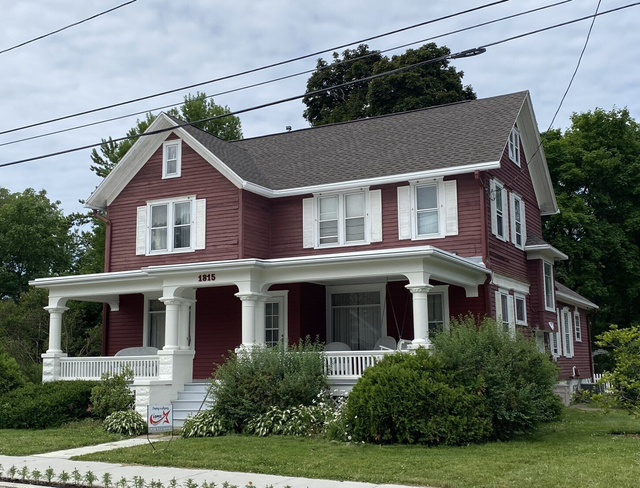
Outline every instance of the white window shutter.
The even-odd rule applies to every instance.
[[[381,190],[369,191],[370,213],[370,223],[371,235],[370,242],[379,242],[383,240],[382,229],[382,213]]]
[[[314,248],[314,231],[315,221],[313,211],[313,198],[307,198],[302,200],[303,206],[303,248]]]
[[[397,188],[398,206],[398,219],[399,239],[409,239],[412,237],[411,228],[411,194],[410,196],[411,186],[402,186]]]
[[[457,184],[456,180],[444,181],[445,209],[445,235],[458,235],[458,213],[457,190]]]
[[[520,206],[521,216],[521,221],[522,243],[522,250],[525,247],[527,238],[526,224],[525,209],[525,203],[523,199],[522,198]]]
[[[509,320],[509,324],[510,332],[513,334],[515,331],[515,309],[514,296],[512,295],[508,295],[508,302]]]
[[[137,207],[137,213],[136,236],[136,255],[146,255],[147,228],[147,205],[143,206]]]
[[[557,333],[558,352],[558,356],[562,355],[563,348],[562,347],[562,329],[560,313],[559,308],[556,309],[557,317],[557,330],[556,335]]]
[[[206,199],[197,199],[195,203],[196,204],[195,219],[195,249],[204,249],[206,244]]]
[[[500,295],[501,295],[499,291],[495,291],[495,304],[496,316],[496,320],[499,324],[501,328],[502,314],[501,299]]]
[[[490,194],[491,216],[491,231],[494,236],[497,236],[497,217],[496,194],[496,189],[495,180],[490,180]]]
[[[504,209],[503,210],[503,216],[504,240],[509,243],[509,215],[510,215],[508,203],[509,201],[509,195],[507,190],[504,187],[502,190],[502,200]]]
[[[515,209],[515,197],[513,193],[510,193],[509,196],[510,216],[511,239],[512,244],[516,244],[516,235],[515,228],[516,230]]]

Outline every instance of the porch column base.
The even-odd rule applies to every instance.
[[[68,357],[66,353],[58,352],[53,353],[43,353],[41,356],[43,360],[42,381],[44,383],[56,381],[61,379],[61,363],[60,359],[64,357]]]

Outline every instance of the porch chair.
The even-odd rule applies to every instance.
[[[393,337],[389,336],[381,336],[376,342],[373,349],[376,350],[396,350],[396,341]]]
[[[341,342],[332,342],[327,344],[325,350],[328,351],[351,351],[351,347],[345,343]]]

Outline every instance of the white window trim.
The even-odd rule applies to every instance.
[[[181,176],[181,157],[182,139],[172,139],[163,143],[162,171],[162,179],[176,178]],[[173,147],[171,146],[176,146],[176,172],[171,174],[167,174],[167,161],[168,147]]]
[[[196,248],[196,199],[193,195],[191,196],[173,198],[147,202],[147,214],[146,255],[157,255],[172,254],[194,252]],[[191,218],[190,229],[190,247],[173,249],[173,212],[168,210],[172,209],[174,204],[179,203],[185,203],[187,202],[191,203],[191,208],[190,212]],[[151,218],[152,206],[167,205],[168,209],[167,213],[167,250],[151,250]]]
[[[543,289],[543,299],[545,306],[545,311],[556,312],[555,303],[555,295],[554,274],[553,263],[542,259],[542,267]],[[547,286],[545,268],[545,264],[549,265],[551,270],[551,275],[550,279],[551,287],[551,305],[547,304]]]
[[[371,233],[371,198],[369,188],[367,187],[344,191],[324,192],[313,195],[313,217],[314,227],[313,231],[314,237],[314,248],[319,249],[340,247],[368,245],[372,242]],[[364,204],[365,208],[364,223],[364,240],[356,241],[346,241],[346,231],[345,206],[346,196],[351,194],[364,193]],[[338,224],[338,242],[334,243],[320,244],[319,199],[326,197],[331,197],[338,196],[338,214],[337,218]]]
[[[576,342],[582,342],[582,338],[581,321],[580,314],[578,309],[577,307],[574,311],[574,323],[573,321],[574,327],[574,337]]]
[[[519,168],[521,166],[520,141],[520,134],[517,128],[513,127],[510,133],[508,141],[508,151],[510,160],[516,164]]]
[[[561,349],[561,345],[560,341],[559,332],[551,332],[549,339],[550,344],[549,344],[552,357],[556,359],[560,356],[562,351]]]
[[[509,242],[509,202],[508,193],[502,182],[496,179],[491,179],[490,184],[491,220],[492,228],[492,233],[496,238],[505,242]],[[498,217],[497,198],[496,196],[498,191],[501,192],[502,210],[502,216]],[[502,220],[503,235],[498,234],[498,220]]]
[[[427,296],[433,294],[443,294],[443,317],[444,323],[443,327],[445,331],[450,331],[450,324],[449,301],[449,295],[448,293],[449,289],[449,285],[438,285],[434,286],[428,291]],[[429,329],[429,335],[431,332]]]
[[[516,331],[515,328],[515,303],[513,295],[510,295],[508,290],[500,288],[495,293],[495,298],[496,320],[501,331],[503,327],[504,322],[508,323],[510,336],[514,336]],[[506,321],[503,322],[502,311],[502,296],[507,296],[507,312],[508,316]]]
[[[411,232],[411,240],[422,240],[442,238],[446,236],[446,220],[445,197],[445,188],[443,178],[435,178],[437,179],[417,180],[410,182]],[[438,229],[438,233],[426,234],[418,234],[417,188],[421,186],[435,185],[437,193]]]
[[[276,302],[280,304],[281,308],[281,319],[282,329],[280,332],[280,338],[286,346],[288,343],[288,298],[289,290],[278,290],[276,291],[271,291],[267,292],[270,297],[266,299],[266,303],[272,302]],[[266,327],[264,333],[263,342],[266,342]]]
[[[560,312],[561,326],[560,325],[561,339],[562,339],[564,356],[567,358],[572,358],[574,355],[573,332],[573,326],[571,322],[571,313],[568,307],[564,307]]]
[[[527,318],[526,301],[526,296],[522,294],[514,292],[514,311],[515,323],[519,325],[528,326]],[[517,302],[520,298],[523,302],[523,308],[524,316],[523,320],[518,320],[517,313]]]
[[[387,335],[386,304],[386,288],[385,283],[374,283],[370,284],[361,284],[334,286],[326,286],[326,333],[327,343],[332,342],[333,338],[331,335],[331,322],[332,314],[331,295],[341,293],[355,293],[377,291],[380,293],[381,325],[381,337]]]
[[[149,310],[149,302],[152,300],[157,300],[162,297],[162,292],[154,292],[152,293],[145,293],[144,296],[143,323],[143,346],[149,346],[150,335]],[[190,330],[187,331],[190,337],[189,350],[195,350],[195,337],[196,329],[195,324],[196,314],[195,305],[196,301],[192,300],[190,304]],[[165,316],[165,328],[166,326],[166,314]],[[166,329],[165,331],[165,338],[166,336]]]
[[[511,229],[511,239],[516,248],[524,250],[526,239],[526,222],[524,202],[518,194],[511,192],[509,199],[510,203]],[[516,206],[516,201],[518,201],[520,206],[521,232],[521,243],[517,244],[516,221],[516,214],[515,210]]]

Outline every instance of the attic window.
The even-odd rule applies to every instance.
[[[181,139],[166,141],[163,145],[163,172],[162,179],[180,177],[181,175]]]
[[[513,126],[509,137],[508,144],[509,157],[517,166],[521,166],[520,159],[520,135],[518,130]]]

